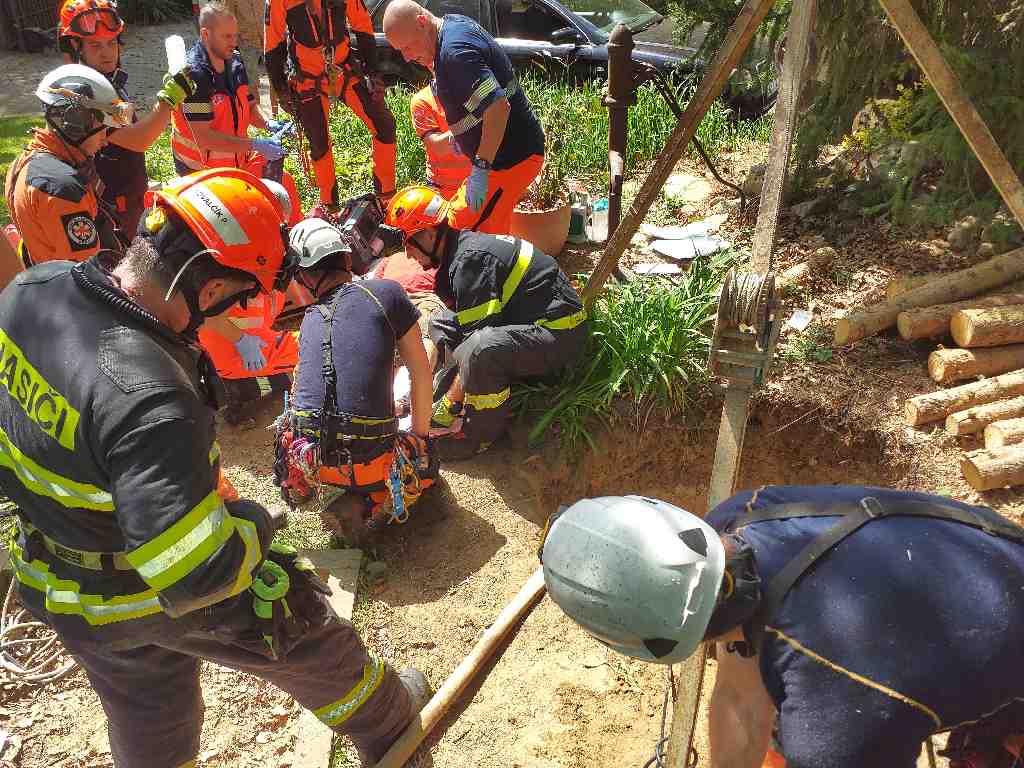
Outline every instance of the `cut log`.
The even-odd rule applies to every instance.
[[[985,427],[984,434],[985,448],[991,449],[1024,442],[1024,416],[995,422]]]
[[[969,298],[1024,277],[1024,247],[1001,255],[973,267],[950,273],[911,290],[892,301],[887,301],[838,320],[835,330],[834,342],[838,345],[853,342],[883,330],[895,324],[899,313],[914,308],[954,302]]]
[[[932,379],[938,383],[946,384],[979,376],[994,376],[1024,367],[1024,344],[1019,344],[977,350],[959,349],[943,349],[932,352],[928,360],[928,371]]]
[[[1024,484],[1024,446],[1019,444],[990,449],[981,449],[964,454],[960,461],[961,469],[965,479],[975,490],[986,491],[1004,487]]]
[[[942,276],[942,272],[923,275],[898,277],[889,282],[886,288],[886,300],[891,301],[913,289],[925,284],[930,281]]]
[[[959,302],[912,309],[899,313],[897,320],[897,327],[902,338],[912,340],[947,335],[950,331],[950,322],[956,311],[1018,305],[1024,305],[1024,293],[1015,293],[972,298]]]
[[[1024,306],[1005,306],[985,308],[957,310],[952,316],[950,322],[950,332],[956,342],[962,347],[968,348],[1000,346],[1024,341]]]
[[[980,432],[991,423],[1002,420],[1024,416],[1024,397],[1015,397],[969,408],[964,410],[951,413],[947,418],[945,423],[947,435],[958,436]]]
[[[996,377],[952,388],[924,394],[909,398],[905,405],[905,422],[912,427],[940,420],[954,412],[979,405],[1024,394],[1024,370],[1016,370]]]

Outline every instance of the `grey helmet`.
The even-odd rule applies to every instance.
[[[284,219],[286,223],[292,217],[292,206],[291,199],[285,187],[280,182],[267,178],[261,178],[262,183],[271,191],[281,204],[284,212]]]
[[[324,219],[316,218],[308,218],[299,222],[291,229],[290,244],[299,256],[298,269],[305,269],[317,268],[324,259],[342,254],[346,251],[341,231]]]
[[[66,141],[75,146],[106,127],[116,128],[131,125],[134,113],[133,104],[122,100],[106,77],[98,71],[81,64],[65,64],[49,72],[38,85],[35,94],[43,104],[46,121]]]
[[[717,532],[698,517],[666,502],[639,496],[614,496],[579,500],[552,520],[541,553],[546,587],[553,601],[572,619],[603,644],[623,654],[650,662],[673,664],[688,658],[701,644],[716,604],[725,566],[725,551]]]

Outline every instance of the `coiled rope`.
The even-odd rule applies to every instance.
[[[766,320],[764,316],[770,303],[774,287],[774,278],[767,274],[732,269],[727,274],[723,284],[719,307],[719,322],[730,328],[748,328],[759,329],[763,327]]]
[[[46,625],[34,619],[27,610],[17,605],[14,599],[16,580],[12,578],[0,612],[0,666],[18,681],[32,685],[44,685],[61,679],[76,669],[78,665],[73,658],[67,657],[56,633]]]

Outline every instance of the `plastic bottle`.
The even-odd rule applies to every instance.
[[[168,67],[168,71],[172,74],[176,74],[182,71],[186,66],[186,60],[187,54],[184,39],[179,35],[172,35],[165,38],[165,49]]]
[[[591,200],[589,194],[585,191],[577,191],[572,194],[571,200],[572,204],[569,230],[567,238],[569,242],[578,243],[584,243],[588,241],[587,226],[591,213]]]
[[[593,207],[588,234],[590,241],[596,243],[601,243],[607,240],[608,232],[608,202],[607,198],[601,198],[594,202]]]

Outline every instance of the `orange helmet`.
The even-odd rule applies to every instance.
[[[295,259],[288,243],[288,231],[281,202],[256,176],[240,169],[226,167],[203,170],[172,181],[162,189],[147,192],[145,204],[155,210],[146,218],[145,227],[162,225],[159,208],[164,206],[177,214],[207,249],[219,265],[254,275],[263,291],[285,290],[294,272]]]
[[[121,35],[125,26],[123,19],[118,15],[116,4],[110,0],[66,0],[62,4],[60,14],[59,39],[73,37],[80,38],[93,37],[101,39],[108,39]]]
[[[446,221],[449,204],[431,188],[424,186],[409,186],[397,192],[390,202],[387,213],[387,224],[404,231],[407,238],[423,230],[432,228]]]

